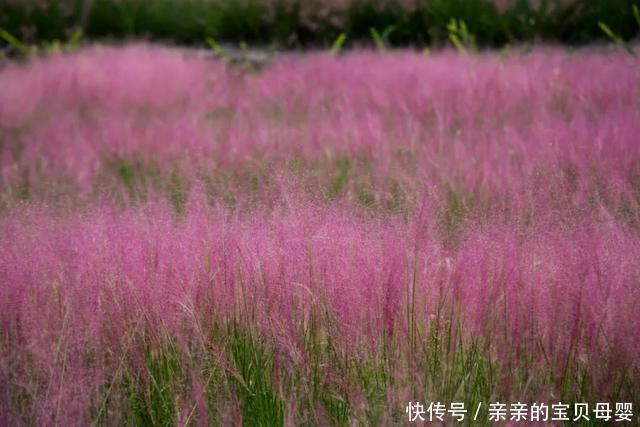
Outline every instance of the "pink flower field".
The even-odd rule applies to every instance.
[[[408,402],[465,402],[468,422],[479,402],[590,402],[631,402],[637,423],[640,388],[640,71],[638,60],[623,52],[592,48],[578,50],[538,47],[529,52],[460,54],[448,50],[426,54],[408,51],[290,54],[278,56],[262,70],[250,71],[195,52],[138,44],[116,47],[88,47],[76,53],[55,55],[2,65],[0,77],[0,425],[405,425]],[[484,406],[474,425],[493,423]]]

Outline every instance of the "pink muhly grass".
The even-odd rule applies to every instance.
[[[610,357],[609,369],[634,363],[637,353],[638,293],[635,287],[640,269],[633,250],[639,241],[614,225],[604,226],[583,222],[561,229],[521,235],[502,228],[472,233],[458,251],[446,257],[433,235],[414,253],[407,251],[415,237],[394,223],[364,222],[334,210],[302,207],[273,215],[272,220],[258,216],[229,218],[223,211],[201,207],[175,223],[168,208],[156,207],[137,213],[102,206],[100,210],[59,216],[46,210],[24,211],[2,219],[2,328],[20,339],[5,348],[3,372],[18,384],[22,375],[37,375],[46,385],[46,392],[24,383],[23,387],[44,399],[38,405],[43,417],[60,416],[69,421],[81,419],[110,365],[112,369],[132,327],[139,321],[158,333],[176,336],[199,334],[193,322],[232,319],[258,325],[263,335],[275,337],[283,349],[296,358],[300,327],[314,314],[335,342],[351,351],[378,352],[377,342],[385,335],[393,340],[405,339],[407,326],[403,308],[414,254],[420,258],[416,295],[416,321],[421,325],[438,310],[439,298],[459,304],[465,335],[488,335],[498,359],[508,360],[528,352],[541,355],[537,362],[562,372],[568,360],[577,357],[587,363],[598,363]],[[92,351],[101,351],[99,360],[86,361]],[[593,372],[597,380],[604,381],[607,373]],[[16,364],[9,374],[9,360]]]
[[[317,413],[295,398],[286,367],[318,383],[300,383],[300,389],[323,387],[351,402],[353,413],[365,412],[369,390],[348,374],[352,362],[391,375],[393,382],[384,384],[384,400],[397,402],[443,385],[459,352],[483,351],[476,363],[493,363],[505,370],[500,387],[490,392],[528,397],[562,392],[569,379],[587,372],[595,395],[612,396],[618,374],[638,371],[640,260],[637,255],[640,204],[638,69],[632,59],[620,54],[585,50],[573,55],[547,48],[506,58],[490,54],[466,58],[446,51],[428,58],[411,52],[356,52],[337,58],[322,54],[278,59],[260,74],[245,74],[204,57],[144,45],[96,49],[6,67],[0,74],[0,161],[0,384],[0,422],[81,425],[108,413],[114,425],[127,417],[127,387],[152,387],[154,357],[178,357],[182,390],[174,400],[176,421],[237,418],[247,403],[233,394],[212,411],[208,398],[216,381],[244,390],[241,369],[229,349],[234,338],[264,349],[274,390],[287,408]]]
[[[563,170],[575,175],[572,191],[565,195],[574,204],[583,205],[599,180],[615,201],[628,192],[627,176],[634,170],[638,147],[634,142],[640,114],[635,106],[638,72],[631,59],[623,55],[588,52],[572,57],[550,49],[510,58],[485,57],[463,58],[448,52],[429,58],[410,53],[391,53],[382,57],[361,51],[340,59],[317,54],[303,59],[282,58],[260,75],[240,75],[215,61],[157,48],[135,46],[124,49],[104,48],[42,60],[28,66],[10,66],[0,74],[4,90],[0,97],[0,121],[5,142],[1,160],[3,183],[22,183],[39,189],[43,180],[76,185],[85,192],[101,187],[123,159],[161,170],[176,168],[187,175],[224,168],[241,161],[274,161],[296,155],[310,160],[341,155],[362,157],[374,165],[370,178],[375,192],[383,192],[386,178],[392,176],[412,193],[421,190],[416,185],[454,183],[476,193],[508,193],[516,196],[511,203],[529,203],[531,193],[546,186],[534,180],[541,173],[556,186],[564,179]],[[539,203],[547,203],[545,194],[531,194]]]

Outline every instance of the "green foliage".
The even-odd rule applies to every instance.
[[[375,196],[371,188],[367,186],[363,185],[358,188],[357,194],[359,203],[366,207],[370,207],[374,205],[376,200]]]
[[[8,44],[14,48],[23,55],[27,55],[29,52],[29,48],[23,43],[8,32],[2,28],[0,28],[0,38],[4,39]]]
[[[395,29],[395,25],[390,25],[385,28],[382,33],[379,33],[376,28],[372,27],[370,29],[370,33],[378,51],[382,51],[386,50],[388,43],[389,36],[392,34]]]
[[[518,0],[505,10],[498,9],[492,0],[433,0],[420,2],[413,8],[407,9],[395,2],[380,2],[373,0],[353,1],[345,8],[330,14],[305,17],[299,12],[305,3],[299,0],[291,5],[277,2],[267,11],[266,2],[259,0],[225,0],[221,1],[199,0],[138,0],[134,1],[94,0],[93,6],[85,11],[83,1],[58,2],[46,0],[40,8],[29,8],[14,2],[0,2],[0,26],[17,39],[26,39],[30,43],[45,40],[66,40],[72,28],[81,28],[88,37],[113,39],[145,37],[155,40],[170,40],[185,44],[203,44],[207,37],[231,43],[245,41],[250,44],[307,45],[323,45],[330,48],[337,33],[349,34],[350,40],[363,41],[373,38],[377,45],[441,45],[451,41],[449,25],[455,16],[458,30],[462,21],[468,29],[473,29],[478,46],[500,46],[534,40],[541,40],[575,44],[587,43],[604,35],[597,22],[603,22],[625,41],[638,34],[638,13],[633,0],[594,0],[579,2],[542,1],[534,2]],[[389,34],[380,33],[377,28],[394,28]]]
[[[186,185],[183,179],[175,169],[171,174],[170,180],[167,186],[168,197],[172,204],[177,214],[183,214],[186,204],[186,200],[187,196],[186,191]]]
[[[476,43],[475,35],[471,34],[463,20],[456,21],[455,19],[452,19],[447,26],[450,41],[459,52],[463,53],[470,49],[475,49]]]
[[[330,52],[332,55],[336,55],[340,52],[344,45],[347,39],[347,37],[345,33],[341,33],[335,40],[332,45]]]
[[[339,194],[346,186],[349,180],[349,173],[351,166],[351,161],[346,157],[340,157],[335,158],[335,166],[336,172],[326,192],[327,198],[331,199],[335,199]]]
[[[134,180],[134,172],[133,165],[125,161],[123,161],[118,168],[118,173],[123,182],[127,188],[132,189]]]
[[[177,409],[176,395],[177,388],[183,380],[182,366],[176,349],[169,343],[157,349],[152,349],[147,346],[144,350],[144,357],[146,372],[130,372],[125,379],[125,388],[127,392],[129,408],[129,415],[134,425],[173,426],[177,423]]]
[[[350,408],[348,400],[346,399],[338,393],[335,394],[331,393],[326,393],[323,397],[323,403],[325,408],[332,420],[334,425],[341,426],[348,426],[350,419]]]
[[[634,51],[628,43],[619,35],[614,32],[605,22],[599,21],[598,24],[599,27],[606,36],[618,46],[626,51],[631,55],[635,57],[636,55]],[[632,7],[632,13],[635,20],[640,30],[640,10],[635,3]]]
[[[170,187],[177,184],[173,181],[176,178],[172,175],[163,176],[160,169],[154,165],[147,162],[143,162],[138,159],[131,159],[117,158],[112,160],[105,175],[106,184],[112,184],[111,174],[115,175],[118,184],[122,184],[123,187],[132,201],[136,201],[145,200],[150,189],[160,190],[165,186]]]
[[[76,30],[72,35],[67,42],[63,43],[56,39],[49,41],[45,40],[39,45],[35,44],[31,45],[27,45],[11,34],[7,31],[0,27],[0,38],[9,44],[20,56],[25,57],[41,54],[52,54],[64,51],[73,51],[78,49],[83,39],[83,32],[80,30]]]
[[[602,22],[598,22],[598,25],[603,32],[617,45],[635,57],[635,54],[633,50],[628,43],[627,43],[618,35],[611,30],[608,25]]]
[[[461,193],[457,191],[450,185],[446,185],[446,205],[443,216],[444,233],[445,237],[451,238],[455,238],[460,230],[462,224],[469,210],[467,198]]]
[[[408,208],[408,203],[405,192],[398,181],[390,177],[388,184],[389,195],[385,201],[385,206],[388,211],[394,213],[405,212]]]
[[[354,364],[353,374],[360,385],[368,403],[364,415],[371,425],[381,425],[385,411],[388,407],[387,400],[387,391],[391,384],[392,379],[389,374],[387,367],[389,364],[388,356],[383,353],[378,357],[373,357],[369,360],[359,361]]]
[[[226,59],[227,57],[225,52],[221,45],[217,43],[213,37],[206,37],[206,42],[210,48],[218,57],[222,59]]]
[[[231,356],[238,373],[235,383],[238,396],[240,400],[241,411],[244,425],[259,426],[279,426],[284,424],[284,406],[280,398],[272,389],[273,354],[263,346],[256,336],[236,328],[232,333],[231,350]]]
[[[77,29],[72,35],[68,41],[67,44],[68,47],[73,50],[77,50],[79,48],[84,36],[84,32],[80,29]]]

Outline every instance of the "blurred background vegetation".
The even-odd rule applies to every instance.
[[[25,43],[37,43],[48,40],[67,40],[80,30],[90,39],[116,40],[134,38],[190,45],[204,45],[207,38],[232,43],[272,46],[278,48],[329,47],[341,34],[345,34],[349,43],[368,42],[377,35],[384,34],[386,42],[393,46],[414,46],[441,45],[449,40],[450,28],[453,19],[464,24],[479,47],[496,47],[508,44],[538,41],[578,45],[607,38],[597,23],[603,22],[624,40],[634,37],[639,32],[631,9],[637,0],[0,0],[0,28]]]

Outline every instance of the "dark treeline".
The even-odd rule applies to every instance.
[[[346,1],[294,0],[13,0],[0,0],[0,27],[23,41],[64,40],[79,28],[91,39],[142,38],[194,45],[203,44],[207,36],[230,43],[274,44],[283,48],[328,46],[340,33],[345,33],[350,43],[371,39],[371,28],[381,32],[387,29],[388,41],[393,46],[422,45],[440,45],[448,40],[448,24],[454,19],[464,22],[479,46],[496,47],[511,43],[538,41],[579,45],[606,37],[597,24],[602,21],[623,38],[630,39],[639,31],[631,9],[636,0],[353,0]]]

